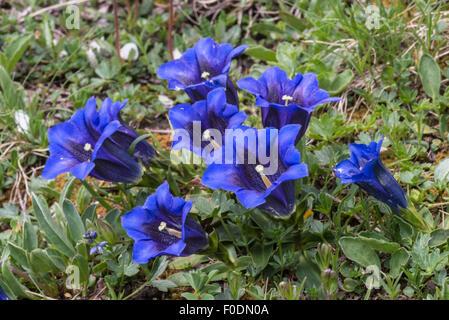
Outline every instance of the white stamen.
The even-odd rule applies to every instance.
[[[258,165],[255,167],[256,173],[257,171],[260,175],[266,187],[266,188],[270,188],[272,184],[271,182],[266,176],[263,172],[264,170],[264,166],[262,165]]]
[[[172,235],[177,237],[178,238],[182,238],[182,234],[181,232],[174,229],[168,228],[166,229],[168,233]]]
[[[166,225],[166,222],[162,221],[159,226],[158,229],[159,231],[163,231],[166,227],[167,223]]]
[[[288,95],[283,95],[282,100],[286,101],[285,102],[285,105],[288,105],[288,102],[291,100],[293,100],[293,97]]]
[[[93,150],[92,149],[92,147],[90,143],[86,143],[84,146],[84,150],[87,151]]]
[[[206,140],[210,140],[211,138],[211,136],[209,130],[205,130],[203,134],[203,139]]]
[[[215,149],[219,149],[220,147],[218,143],[211,137],[209,129],[208,129],[203,132],[203,140],[208,141],[211,143],[214,148]]]
[[[210,73],[206,71],[205,71],[201,74],[201,78],[208,80],[208,79],[210,75]]]

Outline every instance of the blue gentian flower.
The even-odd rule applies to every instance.
[[[3,289],[0,286],[0,300],[10,300],[10,299]]]
[[[233,159],[229,159],[229,136],[226,137],[225,151],[226,155],[226,162],[222,164],[215,163],[210,165],[205,171],[202,178],[202,184],[212,189],[221,189],[234,192],[241,203],[248,209],[257,207],[277,216],[287,216],[294,211],[296,202],[294,180],[308,176],[307,165],[300,163],[300,152],[295,148],[294,141],[300,129],[300,125],[286,125],[282,129],[268,128],[258,130],[254,128],[241,127],[244,133],[235,135],[234,152],[230,152]],[[255,142],[241,137],[251,135],[256,136]],[[263,153],[260,148],[266,146]],[[269,155],[267,150],[271,150]]]
[[[87,239],[89,243],[93,243],[94,241],[97,237],[98,236],[97,231],[93,231],[90,229],[87,231],[86,231],[83,237],[85,238],[83,239]]]
[[[52,179],[64,172],[69,172],[82,181],[89,175],[102,180],[117,182],[133,182],[140,178],[142,171],[139,161],[147,165],[155,153],[153,148],[145,141],[140,141],[136,146],[132,155],[128,155],[128,149],[131,144],[139,135],[121,120],[119,112],[125,106],[127,101],[113,103],[108,97],[103,103],[100,109],[96,110],[96,101],[94,96],[87,101],[84,109],[80,109],[67,121],[49,129],[48,134],[50,156],[47,160],[42,177],[48,179]]]
[[[311,115],[315,107],[324,103],[339,101],[341,98],[330,97],[327,91],[320,89],[316,74],[312,73],[303,74],[297,73],[292,80],[288,79],[287,73],[278,67],[271,67],[266,70],[258,80],[248,77],[237,81],[237,86],[253,94],[256,98],[256,106],[261,106],[262,120],[264,127],[274,127],[279,129],[288,124],[297,124],[301,125],[301,129],[295,141],[296,144],[307,130]]]
[[[104,241],[92,247],[90,251],[90,255],[92,255],[97,252],[100,254],[103,254],[104,251],[103,248],[107,243],[107,241]]]
[[[197,42],[193,48],[188,49],[183,53],[182,57],[164,64],[158,68],[157,73],[159,78],[167,80],[169,89],[178,90],[184,90],[193,101],[205,100],[208,92],[217,87],[225,87],[227,96],[228,103],[238,106],[238,96],[235,88],[228,76],[228,72],[233,58],[243,52],[248,47],[244,45],[234,48],[229,44],[217,44],[212,38],[203,38]]]
[[[247,118],[246,114],[242,111],[239,112],[237,106],[226,103],[226,96],[224,88],[218,88],[211,91],[207,94],[207,100],[198,101],[192,105],[188,103],[175,106],[169,110],[169,118],[173,128],[176,132],[172,147],[173,150],[186,149],[192,151],[200,156],[208,157],[202,152],[206,146],[211,145],[213,149],[219,148],[224,144],[225,130],[235,128],[241,125]],[[216,137],[211,129],[215,129],[220,136]],[[212,151],[209,155],[213,155]]]
[[[352,143],[348,145],[351,152],[350,158],[342,161],[333,169],[338,177],[340,178],[342,183],[355,183],[374,197],[390,206],[395,211],[400,211],[398,207],[407,208],[408,206],[404,191],[388,170],[384,166],[380,159],[380,151],[383,140],[383,138],[377,143],[373,141],[369,145]]]
[[[146,263],[151,259],[159,255],[187,256],[193,254],[207,245],[206,235],[204,231],[198,223],[188,216],[193,203],[178,197],[173,197],[170,192],[168,183],[165,182],[157,188],[156,193],[148,197],[144,205],[135,208],[122,217],[122,225],[129,236],[135,240],[133,251],[133,261],[137,263]]]

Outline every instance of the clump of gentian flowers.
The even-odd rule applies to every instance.
[[[238,93],[229,75],[232,60],[246,49],[244,45],[234,48],[229,44],[217,44],[212,38],[203,38],[180,57],[159,67],[157,73],[160,78],[167,80],[169,89],[182,90],[191,98],[192,102],[175,106],[169,110],[169,119],[175,132],[172,150],[186,149],[203,157],[207,166],[201,180],[203,185],[212,189],[221,189],[232,192],[246,209],[258,208],[278,217],[287,217],[295,211],[297,194],[295,188],[295,181],[308,176],[307,164],[301,163],[301,156],[296,146],[305,133],[315,107],[321,104],[340,101],[320,87],[315,73],[297,74],[290,80],[286,72],[277,67],[268,67],[258,79],[250,77],[237,81],[237,86],[254,95],[256,104],[261,110],[263,129],[245,126],[246,114],[239,110]],[[93,97],[87,101],[84,109],[77,110],[70,120],[49,129],[50,155],[44,168],[43,177],[51,179],[64,172],[69,172],[82,181],[88,176],[107,181],[130,183],[138,182],[142,175],[142,166],[151,165],[156,151],[120,118],[120,111],[128,102],[112,102],[108,97],[97,111],[97,101]],[[171,195],[169,184],[165,181],[146,200],[145,204],[134,208],[121,217],[121,223],[126,232],[134,241],[133,262],[144,263],[160,255],[187,256],[205,249],[208,243],[206,233],[195,219],[189,215],[194,202]],[[402,189],[379,159],[381,142],[368,145],[350,144],[351,157],[338,164],[334,170],[343,183],[355,183],[370,194],[389,205],[396,212],[408,212],[408,216],[416,219],[416,224],[422,227],[426,224],[409,203]],[[96,231],[88,230],[84,238],[93,245],[97,237]],[[103,253],[104,241],[92,246],[90,254]],[[259,151],[269,149],[268,157]],[[197,132],[200,140],[194,139]]]

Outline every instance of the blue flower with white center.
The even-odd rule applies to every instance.
[[[107,243],[107,241],[104,241],[92,247],[90,251],[90,255],[92,255],[96,253],[97,251],[98,253],[99,254],[103,254],[104,250],[103,248]]]
[[[207,245],[206,234],[199,224],[188,215],[193,204],[192,201],[186,201],[181,198],[172,196],[170,192],[168,183],[165,182],[157,188],[156,193],[148,197],[144,205],[135,208],[122,217],[122,225],[128,235],[135,240],[133,251],[133,261],[137,263],[146,263],[151,259],[160,255],[183,256],[187,256],[195,253]]]
[[[300,125],[287,125],[281,129],[267,128],[258,130],[254,128],[241,127],[242,133],[233,132],[235,139],[230,140],[230,135],[227,135],[225,146],[226,160],[224,164],[213,163],[205,171],[202,178],[202,184],[212,189],[221,189],[234,192],[241,203],[248,209],[257,207],[277,216],[287,216],[294,211],[296,203],[294,180],[308,176],[307,164],[300,163],[300,153],[295,147],[294,141],[300,129]],[[230,152],[233,147],[234,151]]]
[[[222,87],[226,88],[227,102],[234,105],[238,105],[238,96],[235,88],[228,76],[229,71],[232,59],[243,52],[248,47],[244,45],[234,48],[229,44],[218,44],[211,38],[203,38],[196,43],[194,47],[186,50],[181,57],[164,64],[158,68],[157,75],[162,79],[168,80],[168,85],[169,89],[178,90],[184,90],[193,101],[205,100],[208,92],[217,87]]]
[[[175,137],[172,146],[172,150],[187,149],[207,159],[209,155],[212,156],[215,149],[219,148],[224,144],[225,130],[239,127],[247,118],[246,114],[242,111],[239,112],[237,107],[226,102],[225,88],[218,88],[211,91],[207,94],[207,100],[198,101],[192,105],[188,103],[175,106],[169,110],[169,118],[175,133]],[[211,146],[209,152],[203,152],[207,146]],[[218,137],[214,136],[214,131]]]
[[[270,67],[257,80],[252,77],[248,77],[237,81],[237,86],[253,94],[256,98],[256,106],[261,106],[262,120],[264,127],[274,127],[279,129],[288,124],[297,124],[301,125],[301,129],[295,141],[296,144],[306,132],[313,111],[316,106],[329,102],[339,101],[341,98],[334,97],[330,97],[327,91],[320,89],[316,74],[312,73],[303,74],[297,73],[292,80],[288,79],[287,73],[278,67]]]
[[[155,152],[154,150],[146,141],[140,141],[136,146],[132,155],[128,154],[128,150],[133,141],[140,135],[122,121],[119,114],[120,110],[125,106],[127,101],[113,103],[108,97],[103,103],[100,109],[96,110],[96,101],[94,96],[87,101],[84,109],[77,110],[70,120],[48,129],[48,135],[50,155],[41,176],[46,179],[52,179],[64,172],[70,172],[80,180],[84,180],[88,175],[106,181],[130,183],[138,180],[142,174],[142,169],[138,162],[148,165]]]
[[[403,190],[399,184],[385,167],[380,159],[380,151],[383,140],[383,138],[377,143],[373,141],[369,145],[352,143],[348,145],[351,152],[350,158],[342,161],[335,166],[334,171],[341,180],[342,183],[355,183],[371,195],[391,207],[394,211],[398,212],[400,208],[407,208],[408,206],[405,194]]]

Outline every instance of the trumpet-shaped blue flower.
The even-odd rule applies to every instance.
[[[211,91],[207,94],[207,100],[198,101],[191,106],[189,103],[178,105],[170,109],[169,114],[169,118],[176,135],[172,145],[172,150],[187,149],[201,156],[203,155],[203,151],[206,146],[211,145],[211,139],[213,139],[212,145],[214,149],[220,147],[224,144],[225,130],[235,128],[241,125],[247,118],[246,114],[242,111],[239,112],[237,107],[226,102],[225,88],[218,88]],[[212,137],[214,131],[210,129],[214,129],[216,133],[219,137]]]
[[[133,182],[140,178],[142,171],[139,161],[147,165],[155,153],[153,148],[146,141],[140,141],[136,146],[132,155],[127,154],[131,143],[140,135],[122,121],[119,114],[120,110],[126,105],[126,101],[113,103],[109,98],[105,99],[100,109],[96,110],[96,101],[94,96],[87,101],[84,109],[80,109],[67,121],[49,129],[48,134],[50,156],[47,161],[41,177],[51,179],[64,172],[70,172],[82,181],[89,175],[102,180],[117,182]]]
[[[258,80],[248,77],[237,81],[237,86],[253,94],[256,98],[256,105],[261,107],[262,119],[264,127],[274,127],[279,129],[288,124],[297,124],[301,125],[301,129],[295,141],[296,144],[307,130],[311,115],[315,107],[324,103],[337,101],[341,98],[330,97],[327,91],[320,89],[316,74],[312,73],[303,74],[297,73],[292,80],[288,79],[287,73],[278,67],[271,67],[264,72]]]
[[[173,60],[160,66],[157,71],[159,78],[167,80],[169,89],[178,90],[184,90],[193,101],[205,100],[208,92],[217,87],[226,87],[227,102],[238,106],[238,96],[235,88],[228,76],[228,72],[233,58],[243,52],[248,46],[242,45],[233,49],[230,44],[217,44],[212,38],[203,38],[196,43],[194,47],[186,50],[183,54],[181,58]]]
[[[385,167],[381,161],[379,156],[383,138],[377,143],[372,141],[369,145],[350,143],[349,148],[351,152],[350,158],[342,161],[334,168],[336,175],[340,178],[342,183],[355,183],[374,197],[390,206],[394,211],[399,211],[399,207],[406,208],[408,207],[404,191],[399,184]]]
[[[133,261],[137,263],[146,263],[151,259],[159,255],[187,256],[193,254],[207,245],[206,235],[204,231],[198,223],[188,216],[193,203],[178,197],[174,197],[170,194],[168,182],[165,182],[157,188],[156,193],[148,197],[144,205],[135,208],[122,217],[122,225],[129,236],[135,240],[133,251]]]
[[[241,203],[248,209],[257,207],[277,216],[287,216],[294,210],[296,202],[294,180],[308,176],[307,165],[300,163],[300,152],[295,148],[294,141],[300,129],[300,125],[287,125],[281,129],[267,128],[258,130],[254,128],[241,127],[242,132],[234,132],[231,140],[230,135],[226,135],[225,154],[226,161],[222,164],[214,163],[207,168],[202,177],[202,184],[213,189],[221,189],[234,192]],[[233,148],[233,153],[229,151]],[[229,143],[233,144],[231,148]]]

